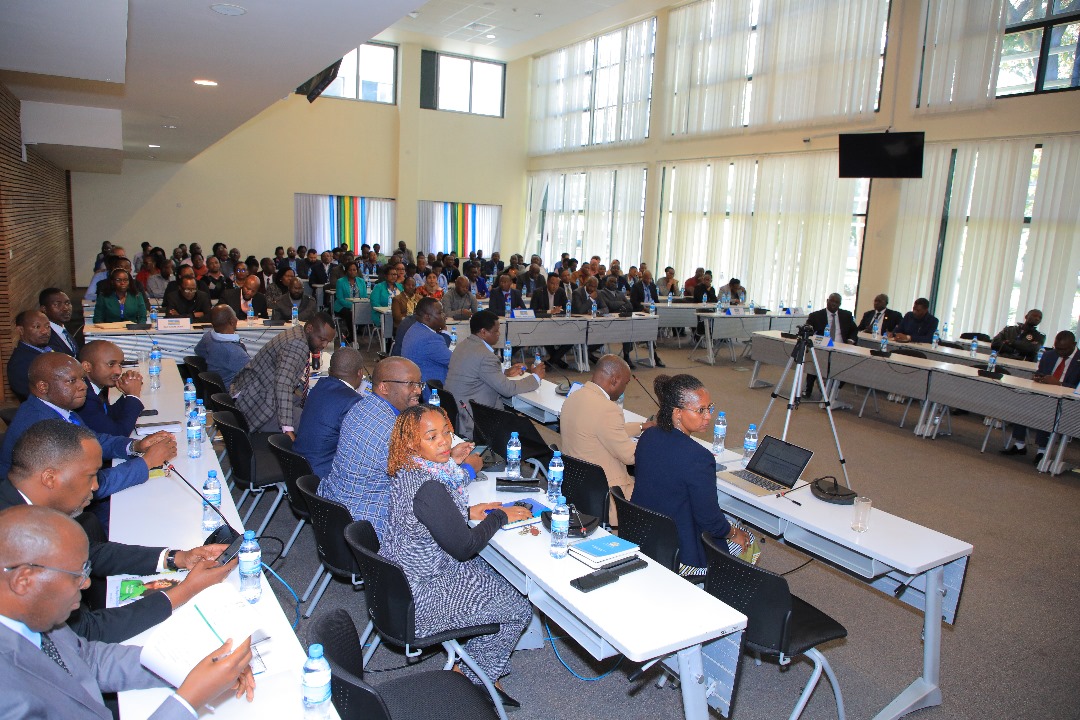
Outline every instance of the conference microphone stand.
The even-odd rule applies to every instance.
[[[814,328],[809,324],[798,327],[796,344],[771,395],[770,400],[759,425],[759,432],[763,428],[775,401],[780,396],[780,389],[790,371],[795,368],[791,383],[790,395],[787,399],[787,407],[781,440],[786,440],[793,411],[797,409],[801,404],[805,374],[804,368],[807,352],[811,358],[823,399],[823,405],[828,418],[846,485],[850,489],[850,483],[832,411],[831,401],[825,389],[824,378],[812,340]]]

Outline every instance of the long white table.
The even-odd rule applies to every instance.
[[[746,314],[737,314],[743,312],[742,307],[727,311],[737,313],[732,314],[712,312],[696,314],[696,318],[703,321],[706,356],[704,362],[710,365],[715,365],[715,342],[723,340],[729,341],[732,362],[737,361],[734,346],[735,341],[749,342],[757,332],[773,330],[788,332],[793,328],[805,323],[805,316],[774,313],[766,314],[755,314],[746,309]],[[704,305],[703,308],[715,308],[715,305]]]
[[[891,340],[889,344],[891,350],[895,351],[899,348],[907,348],[923,352],[930,359],[955,364],[972,366],[978,364],[985,365],[989,359],[990,345],[986,343],[978,343],[979,348],[975,357],[971,357],[969,348],[961,349],[940,345],[937,349],[928,343],[900,343]],[[1037,363],[1007,358],[998,358],[997,365],[1012,374],[1020,377],[1029,378],[1037,371]],[[857,341],[860,346],[875,349],[880,348],[880,340],[875,340],[869,335],[861,334]]]
[[[194,348],[206,331],[210,329],[209,325],[182,331],[128,330],[123,322],[88,324],[84,327],[84,336],[87,343],[93,340],[108,340],[119,346],[127,358],[134,358],[139,351],[150,351],[151,341],[156,339],[164,357],[182,361],[184,356],[194,354]],[[263,346],[279,333],[289,328],[289,324],[270,326],[263,325],[261,319],[256,319],[254,326],[248,327],[245,319],[240,319],[237,330],[250,355],[254,356]]]
[[[119,542],[186,549],[202,544],[206,534],[201,530],[202,499],[173,474],[125,490],[111,496],[110,539]],[[258,614],[262,628],[271,638],[271,648],[266,657],[267,673],[256,677],[257,686],[253,703],[231,697],[217,705],[214,713],[204,709],[200,717],[229,718],[265,717],[270,718],[302,718],[303,712],[300,679],[306,652],[299,642],[264,573],[262,597],[251,609]],[[159,410],[155,421],[180,421],[183,416],[182,382],[174,362],[166,360],[163,364],[162,387],[153,393],[146,389],[141,397],[146,407]],[[186,456],[186,440],[181,433],[178,437],[178,456],[172,463],[194,485],[201,486],[209,470],[216,470],[221,479],[221,469],[211,444],[205,443],[201,459],[191,459]],[[147,718],[171,692],[166,688],[119,692],[121,716],[125,720]],[[243,526],[231,495],[227,490],[222,493],[221,510],[235,529],[242,530]],[[238,570],[225,580],[239,588]],[[138,645],[146,634],[134,637],[128,643]]]
[[[498,532],[480,555],[532,602],[536,610],[550,618],[597,660],[621,654],[631,661],[642,663],[672,655],[676,656],[664,663],[680,676],[684,715],[689,720],[707,720],[710,705],[728,717],[746,617],[708,593],[645,557],[649,567],[621,577],[616,583],[585,594],[569,586],[571,580],[591,572],[591,568],[571,557],[555,560],[549,556],[550,534],[540,526],[540,536],[522,535],[514,530]],[[469,503],[519,500],[521,495],[496,492],[494,478],[469,485]],[[597,530],[592,537],[605,534],[604,530]]]

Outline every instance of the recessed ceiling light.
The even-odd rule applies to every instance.
[[[534,17],[538,19],[542,17],[542,14],[538,12],[534,14]]]
[[[195,84],[203,86],[217,86],[218,84],[217,82],[212,80],[206,79],[195,79],[194,82]]]
[[[166,129],[177,129],[178,125],[169,124],[165,124],[161,126]]]
[[[407,14],[409,18],[413,19],[417,19],[418,18],[420,14],[419,12],[414,10],[415,11],[412,11]]]
[[[156,156],[154,155],[148,155],[148,158],[151,159],[156,159]]]
[[[151,148],[160,148],[161,146],[157,144],[149,144],[148,147]]]
[[[495,39],[495,34],[492,34],[490,33],[485,36],[488,39]]]
[[[240,6],[226,3],[218,3],[210,6],[210,9],[219,14],[226,16],[240,16],[246,14],[246,9]]]

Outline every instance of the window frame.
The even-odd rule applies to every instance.
[[[1080,23],[1080,6],[1071,12],[1052,14],[1052,5],[1055,0],[1045,0],[1047,4],[1047,14],[1043,18],[1006,26],[1002,40],[1011,35],[1038,30],[1042,32],[1035,73],[1034,90],[1000,95],[995,81],[995,100],[1000,100],[1015,97],[1022,97],[1080,90],[1080,85],[1045,89],[1046,71],[1051,48],[1053,29],[1057,26]],[[1078,40],[1074,53],[1074,73],[1078,72],[1075,67],[1080,64],[1080,40]]]
[[[378,100],[370,100],[362,97],[359,72],[354,76],[355,83],[354,90],[357,97],[348,97],[337,95],[328,95],[324,93],[322,97],[351,101],[393,106],[398,104],[398,82],[400,46],[396,44],[371,40],[358,46],[351,51],[357,53],[357,66],[359,70],[359,47],[370,46],[392,49],[393,53],[393,68],[391,78],[391,100],[386,102]]]
[[[422,50],[420,108],[424,109],[494,118],[505,118],[507,77],[506,63],[496,60],[434,50]],[[469,110],[459,110],[440,107],[440,93],[439,86],[440,60],[443,57],[455,58],[469,61],[469,75],[468,102]],[[477,63],[495,66],[501,70],[501,81],[499,111],[497,115],[475,112],[473,106],[475,67]],[[425,62],[424,57],[431,58]]]

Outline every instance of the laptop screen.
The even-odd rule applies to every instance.
[[[746,468],[751,471],[788,487],[793,487],[812,457],[812,452],[770,436],[765,436]]]

